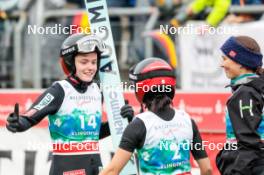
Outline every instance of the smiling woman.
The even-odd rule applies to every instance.
[[[264,115],[263,111],[264,105],[263,97],[264,91],[264,77],[261,73],[262,69],[262,60],[263,56],[261,52],[258,44],[254,39],[247,36],[238,36],[236,37],[231,37],[225,42],[221,48],[224,55],[222,65],[221,65],[224,69],[227,77],[231,80],[232,95],[227,102],[226,121],[226,134],[227,142],[225,147],[229,147],[237,144],[237,149],[233,150],[228,150],[224,148],[217,156],[216,162],[218,168],[222,175],[236,174],[240,174],[263,175],[264,173],[264,128]]]
[[[226,56],[221,57],[223,58],[223,60],[221,64],[221,66],[224,70],[226,75],[229,79],[232,79],[240,75],[241,73],[241,65],[237,63],[231,59]],[[246,71],[246,69],[243,70]]]
[[[97,71],[97,54],[95,53],[83,53],[76,55],[75,60],[76,72],[76,76],[80,78],[83,81],[88,82],[92,81]]]
[[[23,114],[19,114],[19,106],[15,104],[15,111],[8,116],[7,121],[7,129],[12,132],[21,132],[25,131],[38,123],[48,115],[49,119],[49,128],[52,141],[53,153],[50,175],[67,175],[71,174],[94,175],[98,174],[99,168],[102,166],[99,149],[99,139],[108,136],[110,133],[108,123],[102,123],[102,97],[101,92],[97,84],[93,82],[94,76],[96,75],[99,65],[99,61],[105,48],[104,44],[100,38],[92,34],[88,35],[79,33],[70,36],[62,43],[60,60],[64,72],[67,78],[63,80],[55,82],[36,100],[27,112]]]

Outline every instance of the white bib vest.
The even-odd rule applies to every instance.
[[[53,143],[53,154],[90,154],[99,153],[99,144],[98,144],[101,121],[102,109],[102,97],[99,88],[97,84],[93,83],[89,85],[86,92],[82,94],[75,90],[73,86],[65,80],[56,82],[60,84],[63,89],[65,94],[63,102],[60,108],[56,114],[49,116],[49,128],[51,136]]]
[[[162,119],[152,112],[148,111],[136,116],[143,121],[146,128],[146,136],[143,148],[138,150],[139,161],[140,171],[140,175],[171,175],[182,174],[191,171],[190,162],[190,144],[193,138],[193,132],[191,120],[188,114],[183,111],[175,110],[175,114],[174,118],[170,121],[166,121]]]

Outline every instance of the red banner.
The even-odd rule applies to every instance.
[[[225,108],[225,104],[229,95],[231,95],[227,93],[191,93],[177,92],[173,101],[173,105],[177,108],[184,109],[196,122],[202,135],[203,141],[207,144],[206,149],[214,169],[214,175],[218,175],[219,174],[216,168],[215,163],[215,157],[222,145],[225,141],[225,122],[224,118]],[[5,125],[7,117],[9,113],[13,112],[15,103],[19,103],[20,111],[21,114],[27,110],[33,103],[36,98],[40,95],[41,91],[0,91],[0,127]],[[136,99],[134,93],[126,92],[125,97],[133,107],[137,114],[140,110],[140,106]],[[43,127],[47,127],[48,123],[47,117],[41,123],[35,126],[39,128]],[[192,162],[193,168],[198,166],[193,160]],[[107,120],[106,114],[104,111],[104,120]]]
[[[25,112],[33,103],[36,98],[40,95],[41,91],[0,91],[0,126],[1,126],[5,125],[8,114],[14,111],[14,107],[15,103],[19,103],[19,112],[20,114]],[[38,125],[38,127],[47,126],[47,120],[43,122],[40,122],[42,123]]]
[[[193,118],[202,132],[225,132],[225,104],[230,94],[226,93],[190,93],[176,92],[175,99],[174,97],[173,104],[176,108],[183,109]],[[125,97],[133,107],[136,112],[140,112],[140,106],[136,99],[135,95],[132,93],[125,93]]]
[[[174,99],[173,103],[176,108],[184,109],[196,122],[200,130],[204,132],[225,132],[225,121],[224,115],[225,103],[229,95],[230,94],[224,93],[187,93],[177,92]],[[40,95],[40,91],[31,92],[29,91],[20,91],[22,92],[14,91],[0,91],[0,126],[5,125],[6,118],[9,113],[13,112],[15,103],[19,103],[20,114],[21,113],[25,112],[32,104],[36,98]],[[133,107],[137,114],[140,110],[140,106],[135,97],[133,93],[128,92],[124,94],[126,98]],[[38,127],[47,127],[47,120],[45,120],[36,126]],[[105,118],[105,112],[104,115]]]

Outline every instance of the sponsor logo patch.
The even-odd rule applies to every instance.
[[[54,100],[54,96],[49,93],[47,93],[43,99],[36,105],[35,104],[34,109],[40,110],[47,106]]]
[[[234,51],[232,49],[229,53],[229,55],[233,58],[238,54]]]
[[[80,170],[75,170],[71,171],[63,172],[63,175],[86,175],[85,170],[86,169],[78,169]]]

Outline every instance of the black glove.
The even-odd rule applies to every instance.
[[[128,104],[126,104],[121,108],[121,112],[120,113],[123,118],[127,118],[129,123],[130,122],[131,122],[134,116],[134,111],[132,107]]]
[[[32,126],[28,119],[26,118],[28,117],[20,116],[19,115],[19,107],[18,103],[16,103],[14,108],[14,112],[9,115],[7,119],[7,121],[6,128],[10,131],[14,133],[16,132],[20,132],[24,131],[28,129]]]

